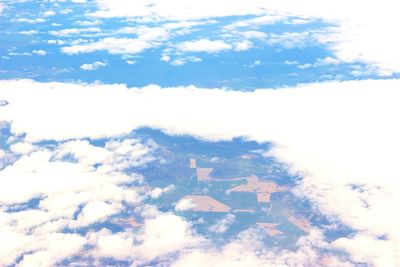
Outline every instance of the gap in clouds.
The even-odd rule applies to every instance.
[[[257,234],[257,241],[249,235],[249,242],[260,242],[256,249],[272,249],[277,253],[276,248],[280,247],[295,255],[300,246],[295,241],[306,237],[307,233],[285,219],[292,214],[306,218],[315,228],[327,227],[333,223],[310,210],[310,204],[304,199],[297,198],[290,193],[277,194],[272,197],[271,205],[266,204],[258,205],[250,195],[228,196],[223,190],[232,186],[218,182],[215,186],[203,185],[204,192],[230,205],[232,209],[247,208],[260,209],[251,213],[231,211],[235,219],[216,234],[210,234],[209,228],[223,221],[225,215],[216,213],[176,212],[174,206],[184,194],[199,193],[199,184],[187,183],[193,180],[193,172],[189,167],[189,159],[196,156],[198,165],[204,167],[212,165],[215,169],[214,176],[228,179],[233,176],[242,176],[253,174],[289,187],[296,186],[298,178],[290,176],[286,171],[286,167],[272,158],[262,156],[271,148],[271,144],[262,144],[237,138],[228,142],[214,142],[202,141],[190,136],[169,136],[157,130],[147,129],[139,129],[133,133],[113,140],[148,140],[143,143],[153,146],[151,160],[143,160],[144,164],[135,164],[132,168],[127,165],[122,165],[124,175],[140,175],[144,177],[143,182],[126,182],[119,187],[124,190],[134,190],[142,196],[140,202],[126,203],[122,202],[123,207],[101,217],[89,219],[88,207],[96,202],[77,202],[73,208],[68,224],[62,224],[54,229],[48,226],[63,221],[54,214],[48,217],[58,209],[53,205],[63,203],[64,194],[68,194],[68,188],[57,192],[41,193],[41,197],[8,206],[3,204],[3,217],[19,218],[16,229],[5,221],[0,229],[0,236],[5,229],[31,233],[34,242],[43,243],[42,238],[51,238],[55,231],[62,236],[72,235],[76,238],[80,238],[86,245],[68,256],[53,253],[49,246],[54,244],[50,242],[32,248],[32,253],[20,252],[20,256],[15,260],[23,266],[38,263],[46,264],[42,252],[49,253],[49,262],[63,265],[88,264],[106,264],[128,266],[133,262],[149,265],[170,264],[193,252],[208,253],[202,246],[198,247],[195,239],[186,244],[178,245],[178,248],[195,247],[185,252],[179,253],[173,249],[160,248],[167,251],[164,258],[162,253],[151,256],[150,251],[155,248],[140,247],[151,241],[153,233],[142,234],[156,229],[146,227],[146,222],[163,218],[182,220],[167,214],[176,213],[188,222],[198,238],[206,239],[214,249],[225,248],[242,236],[253,232]],[[14,164],[45,150],[54,151],[52,163],[67,162],[75,164],[88,164],[99,170],[108,159],[101,156],[103,148],[111,149],[109,138],[89,140],[91,139],[70,140],[65,142],[43,141],[33,143],[34,149],[16,157]],[[112,239],[108,241],[113,246],[122,246],[113,239],[129,237],[137,241],[130,245],[127,238],[120,250],[129,249],[142,256],[131,257],[103,247],[103,239]],[[98,209],[105,205],[113,205],[119,201],[117,196],[110,197],[97,195],[96,189],[86,190],[68,196],[72,202],[85,194],[94,194],[94,200],[103,198],[104,203]],[[272,239],[255,223],[270,220],[278,223],[283,235]],[[320,255],[310,261],[320,262],[323,255],[344,260],[348,257],[339,251],[320,248],[316,248]],[[331,242],[339,236],[348,236],[336,224],[335,228],[322,230],[326,233],[325,242]],[[15,138],[10,134],[8,145],[0,147],[8,154],[17,153],[10,151],[15,143],[23,142],[22,136]],[[32,213],[45,217],[38,222],[30,222],[26,216]],[[33,168],[40,172],[40,161]],[[161,213],[151,210],[151,206],[156,207]],[[3,259],[7,262],[8,255],[3,253]],[[156,190],[163,193],[152,196]],[[127,148],[120,147],[120,154]],[[329,237],[334,231],[336,238]],[[56,172],[52,179],[57,179]],[[60,240],[60,245],[67,241]],[[158,189],[172,188],[164,191]],[[237,185],[243,182],[233,182]],[[166,233],[172,229],[167,228]]]
[[[274,144],[271,151],[263,154],[268,157],[273,157],[286,164],[293,175],[300,174],[302,178],[293,190],[296,195],[309,200],[313,209],[326,216],[332,222],[343,224],[345,228],[333,225],[328,231],[337,229],[347,235],[327,244],[320,228],[315,232],[311,231],[307,238],[314,238],[314,244],[335,250],[343,250],[350,254],[352,262],[394,266],[398,258],[396,254],[399,216],[393,212],[399,200],[396,193],[399,189],[396,159],[399,129],[394,122],[398,113],[398,79],[319,83],[275,90],[262,89],[249,92],[215,89],[201,89],[193,87],[165,88],[150,86],[143,88],[131,88],[121,85],[42,83],[26,80],[2,81],[3,99],[10,103],[0,109],[2,120],[10,123],[14,134],[26,134],[25,141],[34,142],[47,139],[60,140],[122,136],[142,127],[158,128],[172,135],[191,135],[201,139],[214,140],[229,140],[241,136],[263,143],[268,141]],[[105,232],[100,239],[112,240],[124,243],[128,236],[113,236]],[[224,254],[215,254],[211,251],[201,251],[202,256],[229,257]],[[156,196],[172,189],[164,187],[153,192],[149,196]],[[191,261],[197,254],[185,253],[184,261]],[[30,146],[20,145],[15,148],[22,151]],[[371,255],[371,247],[380,247],[378,251]],[[87,222],[88,218],[82,215],[80,223]],[[13,199],[14,195],[4,195],[9,201]],[[185,201],[184,209],[193,207]],[[316,253],[314,257],[308,257],[312,262],[317,260]],[[105,206],[104,212],[110,212],[109,207]],[[150,258],[154,256],[142,251]],[[74,103],[72,110],[69,103]],[[204,193],[211,189],[206,187]]]

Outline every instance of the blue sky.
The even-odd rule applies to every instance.
[[[76,0],[16,1],[0,0],[0,266],[201,266],[400,266],[399,217],[396,211],[400,202],[398,159],[400,128],[397,124],[399,108],[400,42],[395,26],[400,24],[399,5],[395,0],[371,1],[268,0]],[[215,167],[213,175],[257,175],[267,180],[274,179],[284,192],[272,194],[272,202],[260,204],[253,193],[246,192],[242,199],[228,190],[238,182],[201,184],[187,164],[190,157],[196,157],[201,167]],[[214,197],[236,207],[249,205],[257,211],[247,216],[232,208],[228,213],[203,214],[194,212],[197,204],[184,196],[197,193]],[[257,224],[261,221],[288,233],[285,238],[267,236]],[[294,226],[293,218],[305,222],[306,230]]]

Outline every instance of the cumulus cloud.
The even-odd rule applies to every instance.
[[[46,21],[44,18],[28,19],[30,18],[19,18],[14,21],[18,22],[29,23],[29,24],[42,23]]]
[[[34,35],[39,33],[39,31],[35,30],[27,30],[23,31],[19,31],[18,33],[24,35]]]
[[[201,52],[214,53],[232,49],[232,45],[228,44],[221,40],[216,40],[200,39],[198,40],[192,41],[188,41],[177,44],[177,49],[184,52]]]
[[[47,146],[38,144],[34,146],[28,143],[19,142],[10,145],[8,154],[14,153],[18,155],[0,171],[0,209],[0,265],[37,266],[53,266],[66,259],[70,260],[75,256],[82,256],[90,246],[91,240],[81,228],[106,220],[111,216],[121,213],[124,209],[137,206],[145,196],[141,189],[142,177],[135,173],[125,174],[125,169],[145,164],[153,160],[150,154],[156,146],[152,141],[143,142],[136,138],[125,137],[123,140],[115,139],[108,140],[104,146],[96,146],[84,140],[75,140]]]
[[[178,216],[168,213],[163,213],[157,212],[147,218],[138,233],[135,233],[127,231],[113,234],[107,231],[92,233],[89,239],[96,246],[92,254],[95,258],[112,258],[120,260],[129,260],[138,263],[148,262],[172,253],[179,251],[185,251],[185,249],[195,247],[199,245],[203,242],[202,238],[194,234],[189,223]]]
[[[337,65],[341,63],[340,60],[330,57],[326,57],[322,59],[320,58],[318,58],[314,64],[314,66],[318,66],[331,65]]]
[[[213,17],[238,16],[241,15],[258,14],[263,12],[263,5],[262,1],[256,0],[247,1],[247,5],[243,4],[246,2],[237,1],[233,3],[228,0],[224,0],[216,2],[208,0],[199,2],[194,0],[185,1],[181,0],[175,0],[167,3],[164,1],[152,1],[150,6],[149,1],[133,2],[127,2],[123,0],[109,1],[111,0],[96,0],[99,10],[91,14],[93,17],[103,17],[107,18],[112,17],[144,17],[167,20],[195,20]]]
[[[62,48],[62,52],[69,54],[87,53],[99,51],[106,51],[112,54],[136,54],[161,45],[176,47],[184,51],[215,53],[228,50],[243,51],[251,48],[251,38],[263,41],[270,45],[280,45],[286,48],[300,47],[317,43],[325,46],[331,51],[335,59],[344,63],[360,63],[369,64],[368,72],[355,70],[354,75],[377,74],[381,76],[389,76],[400,71],[400,54],[398,48],[400,44],[400,39],[389,30],[395,25],[400,23],[396,11],[399,7],[398,1],[392,0],[362,2],[363,8],[360,8],[361,2],[357,1],[350,4],[346,1],[329,1],[322,4],[316,0],[276,0],[270,1],[254,0],[248,1],[243,0],[237,1],[233,4],[227,0],[219,1],[217,5],[214,1],[176,0],[167,2],[158,0],[152,1],[127,2],[123,0],[97,0],[97,10],[89,14],[91,20],[77,22],[77,24],[92,26],[102,22],[98,18],[126,17],[137,22],[139,26],[135,27],[129,26],[110,33],[105,33],[94,27],[86,28],[72,28],[60,30],[51,30],[50,34],[60,36],[99,35],[109,36],[98,40],[90,40],[86,43],[73,44]],[[209,23],[209,18],[229,17],[237,20],[213,31],[214,41],[203,39],[176,44],[167,43],[174,34],[181,35],[190,33],[194,26]],[[282,33],[265,33],[260,27],[264,25],[280,22],[290,25],[303,23],[321,20],[324,24],[315,30],[301,31],[286,31]],[[137,34],[139,38],[118,38],[115,34]],[[160,22],[159,27],[145,27],[146,22],[153,20]],[[43,22],[43,20],[19,18],[20,22],[32,23]],[[37,30],[22,30],[19,34],[38,34]],[[178,59],[175,65],[182,65],[183,61]],[[251,16],[244,19],[237,16]],[[48,10],[46,14],[54,14]],[[147,31],[146,35],[139,31]]]
[[[28,253],[24,255],[18,265],[22,267],[35,266],[50,266],[54,265],[63,259],[71,257],[75,255],[82,250],[85,243],[85,239],[77,234],[68,234],[54,233],[46,236],[41,240],[31,240],[37,242],[35,250],[37,250],[32,253]]]
[[[237,51],[244,51],[248,50],[252,47],[252,43],[250,41],[246,40],[239,42],[235,44],[235,46],[234,50]]]
[[[192,209],[196,207],[196,205],[193,200],[194,199],[188,198],[184,198],[180,200],[179,200],[175,206],[175,211],[187,211]]]
[[[186,56],[188,57],[183,57],[175,59],[170,62],[171,65],[176,66],[181,66],[186,64],[190,62],[201,62],[202,60],[202,59],[196,56]],[[168,62],[170,61],[169,56],[164,56],[160,59],[163,61]]]
[[[17,142],[19,143],[12,144],[10,147],[10,151],[17,154],[27,154],[34,150],[34,146],[32,144],[24,142]]]
[[[258,17],[238,21],[226,26],[228,30],[244,30],[257,26],[274,23],[279,21],[291,24],[299,24],[309,21],[321,20],[331,26],[325,27],[323,31],[315,40],[327,46],[335,55],[338,60],[348,63],[360,62],[372,65],[376,74],[387,76],[400,71],[400,54],[398,48],[400,44],[400,38],[389,29],[400,23],[397,11],[400,6],[399,2],[395,0],[373,1],[354,1],[350,3],[344,0],[334,1],[302,0],[274,0],[270,1],[254,0],[242,0],[233,2],[226,0],[215,2],[216,1],[177,0],[165,2],[161,0],[151,1],[127,2],[123,0],[97,0],[98,10],[92,13],[92,17],[124,17],[159,20],[164,21],[175,20],[179,21],[250,15]],[[280,37],[275,36],[272,42],[286,42],[288,37],[293,37],[291,44],[299,44],[294,42],[295,38],[313,38],[315,36],[303,35],[293,32]],[[286,43],[285,47],[293,47]],[[305,44],[304,39],[300,44]]]
[[[155,188],[149,192],[149,196],[154,199],[156,199],[162,196],[162,195],[167,193],[175,189],[175,187],[174,185],[170,185],[164,188],[158,188],[160,187]]]
[[[135,38],[129,37],[108,37],[95,41],[76,43],[70,43],[70,46],[63,47],[61,51],[67,54],[89,53],[99,51],[106,51],[112,54],[135,54],[140,53],[148,49],[157,47],[163,44],[172,37],[187,34],[190,29],[191,28],[198,25],[206,24],[209,22],[205,21],[206,22],[186,22],[166,23],[156,27],[148,27],[143,25],[136,27],[123,27],[120,29],[113,32],[113,34],[122,35],[135,35]],[[66,29],[58,31],[50,31],[54,35],[63,35],[78,34],[82,32],[90,33],[97,32],[99,28],[83,28],[81,29]]]
[[[32,53],[33,54],[41,56],[43,56],[47,55],[47,52],[43,50],[33,50]]]
[[[319,250],[325,248],[328,244],[324,242],[321,234],[318,230],[314,230],[308,235],[299,239],[296,245],[296,251],[290,251],[284,250],[275,252],[270,249],[265,247],[261,240],[262,234],[253,229],[248,229],[239,234],[236,239],[226,244],[221,248],[217,248],[210,244],[207,248],[198,249],[187,253],[182,253],[177,261],[171,265],[175,267],[192,266],[194,267],[207,266],[215,267],[220,266],[233,266],[237,267],[244,266],[269,266],[273,267],[284,266],[322,266],[349,267],[354,265],[335,257],[329,257],[329,261],[324,261],[324,257]]]
[[[169,214],[161,214],[161,215],[147,220],[139,237],[141,243],[138,248],[138,252],[148,259],[152,259],[168,253],[177,251],[187,246],[192,246],[201,241],[201,240],[194,236],[191,229],[190,224],[178,216]]]
[[[108,38],[101,39],[100,41],[86,44],[82,44],[64,47],[62,48],[62,52],[68,54],[72,54],[89,53],[99,51],[106,51],[112,54],[136,54],[141,52],[147,49],[152,47],[152,44],[146,41],[138,39],[122,38],[106,37]]]
[[[86,63],[81,65],[80,68],[80,69],[85,70],[95,70],[101,67],[103,67],[107,66],[107,63],[99,61],[97,61],[93,63]]]
[[[86,34],[97,33],[101,32],[101,29],[95,27],[91,27],[89,28],[71,28],[59,30],[55,30],[49,31],[49,35],[50,34],[54,36],[65,37],[77,35],[81,36],[82,34]]]
[[[47,17],[56,15],[56,12],[52,10],[48,10],[48,11],[43,12],[43,16]]]
[[[228,214],[223,218],[215,223],[215,224],[210,226],[209,229],[209,231],[216,233],[223,233],[227,231],[232,223],[235,221],[235,216],[232,214]]]
[[[261,16],[254,18],[245,20],[241,20],[227,25],[223,27],[225,30],[230,31],[237,30],[243,28],[245,29],[249,27],[259,26],[264,25],[273,24],[277,22],[281,21],[286,18],[286,16],[280,15],[263,15],[265,16]]]
[[[333,220],[337,220],[355,230],[360,237],[367,238],[371,243],[395,248],[400,246],[398,231],[400,217],[394,211],[400,201],[398,193],[400,189],[397,156],[400,146],[399,139],[400,129],[396,123],[399,112],[399,79],[387,80],[370,80],[301,85],[294,88],[257,90],[253,92],[199,89],[194,87],[180,88],[160,88],[156,86],[129,89],[122,85],[85,85],[54,83],[40,83],[27,80],[1,82],[2,96],[9,104],[0,108],[0,120],[10,124],[11,132],[17,135],[25,134],[26,141],[33,142],[46,139],[57,140],[88,137],[99,138],[122,135],[140,127],[154,127],[172,134],[188,134],[210,140],[227,140],[240,136],[261,142],[271,142],[275,145],[269,154],[286,163],[291,171],[304,177],[295,190],[296,194],[308,198],[318,210]],[[14,177],[15,186],[29,180],[27,174],[45,177],[55,163],[49,161],[49,152],[44,151],[31,154],[14,165],[20,168],[7,167],[1,173],[6,177]],[[58,187],[73,188],[66,178],[63,183],[54,184],[50,179],[37,177],[38,182],[27,187],[16,196],[9,189],[14,183],[0,186],[2,203],[14,203],[19,199],[27,199],[49,192],[56,192]],[[344,238],[336,245],[374,265],[384,261],[395,267],[400,259],[394,250],[381,250],[372,256],[364,245],[355,247],[349,244],[360,244],[349,238]],[[82,177],[82,168],[68,163],[56,164],[65,170],[60,174]],[[29,173],[29,167],[33,165],[40,167],[37,173]],[[96,173],[97,181],[108,178],[102,173]],[[74,103],[74,109],[70,109],[70,103]],[[93,176],[89,173],[87,179]]]
[[[77,219],[71,222],[70,225],[75,228],[76,227],[80,227],[89,225],[95,222],[101,221],[105,219],[110,215],[118,213],[121,209],[123,205],[117,204],[108,204],[103,201],[91,201],[84,206],[82,210],[79,214]]]

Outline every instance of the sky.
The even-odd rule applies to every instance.
[[[325,266],[315,260],[322,250],[336,250],[346,254],[346,258],[333,258],[330,266],[400,266],[400,216],[396,211],[400,203],[399,138],[400,38],[396,32],[400,21],[398,0],[326,0],[80,0],[16,1],[0,0],[0,266],[112,266],[122,262],[135,266],[313,266]],[[310,201],[313,209],[335,223],[349,228],[353,233],[332,241],[327,239],[324,229],[317,226],[298,241],[294,251],[268,251],[250,229],[218,248],[194,229],[194,225],[176,212],[160,210],[146,200],[152,196],[145,190],[146,178],[137,170],[157,160],[154,152],[160,147],[152,138],[136,134],[144,128],[160,131],[179,141],[183,135],[207,142],[230,142],[238,138],[272,146],[265,155],[282,163],[291,175],[302,177],[293,189],[294,194]],[[92,225],[122,213],[127,202],[145,219],[138,233],[128,229],[117,233],[107,229],[90,229]],[[165,194],[172,189],[168,186],[154,190],[153,195]]]

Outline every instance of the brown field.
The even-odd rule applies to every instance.
[[[196,170],[198,181],[208,181],[212,180],[212,177],[210,177],[210,174],[213,170],[213,168],[196,168]]]
[[[189,199],[193,200],[191,201],[197,206],[192,209],[193,211],[214,212],[228,212],[232,209],[230,207],[207,195],[188,195],[183,198],[184,199]]]
[[[290,222],[299,228],[303,231],[307,233],[308,233],[310,228],[311,228],[311,224],[306,219],[298,217],[292,216],[291,215],[288,219],[289,223]]]
[[[190,160],[189,158],[190,168],[196,168],[196,159],[191,158]]]
[[[198,180],[199,181],[236,181],[241,180],[249,178],[247,177],[227,178],[222,179],[218,178],[215,178],[210,175],[214,169],[212,168],[196,168],[196,172]]]
[[[257,176],[249,176],[251,177],[247,177],[247,183],[242,185],[237,186],[230,189],[230,191],[235,192],[252,192],[257,193],[257,201],[262,203],[266,203],[270,201],[270,195],[275,192],[281,192],[285,190],[279,186],[275,183],[271,181],[260,181]]]
[[[269,236],[274,236],[279,235],[284,233],[279,230],[275,228],[280,224],[268,223],[257,223],[257,225],[263,228]]]
[[[270,202],[271,194],[266,192],[262,192],[264,193],[257,193],[257,202],[262,203],[268,203]]]
[[[198,181],[236,181],[250,178],[249,177],[245,177],[227,178],[221,179],[219,178],[215,178],[210,175],[214,169],[212,168],[201,168],[197,167],[197,164],[196,159],[192,158],[190,158],[189,161],[189,167],[193,169],[196,169],[196,173]]]

